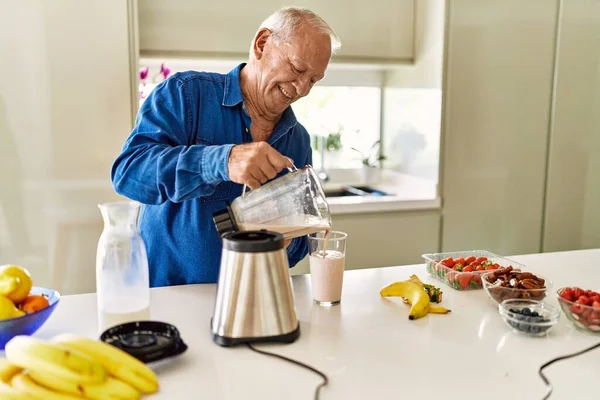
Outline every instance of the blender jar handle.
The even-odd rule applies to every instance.
[[[289,172],[294,172],[298,170],[291,159],[289,159],[292,165],[292,166],[287,168]],[[242,197],[244,197],[246,193],[247,186],[248,185],[244,184],[242,193]]]

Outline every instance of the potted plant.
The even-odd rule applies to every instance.
[[[351,149],[359,154],[362,165],[361,176],[364,183],[371,183],[377,180],[378,167],[379,167],[382,161],[387,158],[381,153],[380,148],[380,140],[377,140],[371,147],[368,152],[364,153],[360,150],[353,147]]]

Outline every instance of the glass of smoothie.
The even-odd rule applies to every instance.
[[[311,277],[313,301],[321,306],[331,306],[339,304],[341,300],[343,280],[343,276],[345,265],[346,242],[347,234],[339,231],[326,231],[322,232],[311,233],[308,237],[309,251],[309,262]]]

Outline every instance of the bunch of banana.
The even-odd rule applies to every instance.
[[[444,307],[431,304],[430,296],[427,291],[424,291],[423,284],[415,283],[414,280],[409,280],[405,281],[398,281],[386,286],[380,290],[380,295],[383,297],[400,297],[412,306],[409,312],[409,319],[412,320],[420,318],[430,313],[443,314],[449,313],[451,311]]]
[[[30,336],[16,336],[8,342],[5,348],[6,358],[0,360],[0,399],[20,399],[67,400],[71,399],[110,400],[122,400],[139,399],[141,395],[155,393],[158,389],[158,379],[154,372],[142,362],[113,346],[103,342],[71,334],[61,334],[48,341]]]

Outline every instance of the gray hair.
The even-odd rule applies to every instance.
[[[268,18],[263,21],[258,30],[265,28],[270,30],[274,42],[279,45],[290,40],[293,33],[304,23],[317,30],[318,33],[324,34],[329,36],[331,41],[331,51],[332,55],[338,51],[341,47],[341,41],[328,23],[315,13],[305,8],[297,7],[285,7],[270,15]]]

